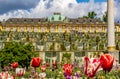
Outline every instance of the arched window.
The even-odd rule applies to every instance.
[[[60,26],[59,31],[60,32],[62,32],[62,28]]]
[[[10,28],[8,27],[7,26],[6,31],[10,31]]]
[[[31,28],[29,27],[28,26],[27,31],[30,32]]]
[[[86,27],[86,32],[90,31],[88,30],[90,29]]]
[[[80,28],[80,32],[82,32],[82,28]]]
[[[34,28],[34,32],[38,32],[38,29],[36,28]]]
[[[55,30],[53,26],[51,29],[51,32],[55,32]]]
[[[13,30],[14,31],[18,30],[14,27]]]
[[[102,32],[102,28],[99,28],[99,32]]]
[[[24,28],[22,26],[20,29],[20,32],[23,32],[24,30]]]
[[[92,28],[92,32],[95,32],[95,28]]]
[[[45,31],[44,27],[41,27],[41,32],[44,32]]]

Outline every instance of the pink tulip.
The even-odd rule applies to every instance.
[[[44,72],[46,70],[46,66],[41,66],[41,70]]]
[[[89,77],[94,77],[96,73],[100,67],[102,63],[101,62],[99,59],[91,58],[90,60],[86,55],[84,58],[85,62],[85,66],[84,71],[85,75],[87,75]]]
[[[25,73],[25,69],[21,68],[17,68],[16,71],[16,75],[20,77],[24,75]]]

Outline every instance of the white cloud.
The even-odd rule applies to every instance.
[[[102,16],[106,10],[107,6],[107,3],[106,2],[98,3],[94,3],[94,0],[90,0],[90,2],[87,2],[77,3],[76,0],[40,0],[38,4],[35,8],[31,8],[28,12],[28,10],[19,10],[6,13],[2,15],[0,15],[0,20],[5,19],[7,19],[13,17],[27,17],[34,18],[47,17],[51,15],[52,15],[53,12],[60,12],[64,15],[70,17],[82,17],[84,15],[88,15],[86,14],[90,11],[94,11],[93,10],[97,13],[97,17],[102,17]],[[120,15],[119,12],[120,8],[119,7],[120,3],[116,2],[115,3],[115,19],[118,20],[120,19]]]

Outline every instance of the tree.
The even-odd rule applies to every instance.
[[[107,18],[108,16],[106,11],[103,16],[103,21],[106,22],[107,22]]]
[[[88,17],[92,19],[94,19],[95,18],[97,14],[93,11],[92,12],[88,12]]]
[[[13,42],[6,42],[4,47],[0,52],[0,61],[2,69],[3,67],[8,65],[9,63],[18,62],[19,64],[19,66],[26,67],[28,68],[30,64],[31,59],[34,55],[33,50],[34,47],[33,47],[32,43],[22,44],[23,43]]]
[[[92,12],[88,12],[88,15],[87,16],[83,16],[83,18],[89,18],[94,19],[95,18],[97,14],[93,11]]]

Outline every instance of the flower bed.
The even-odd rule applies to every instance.
[[[49,79],[81,79],[79,78],[84,79],[89,79],[87,78],[92,79],[119,79],[120,77],[120,71],[119,66],[113,67],[113,63],[114,59],[111,55],[107,54],[103,54],[98,58],[91,58],[91,59],[85,56],[84,59],[85,62],[84,63],[82,66],[76,65],[72,63],[65,63],[61,66],[59,65],[62,65],[56,62],[53,62],[52,66],[51,67],[48,63],[44,64],[40,64],[41,62],[42,61],[38,58],[33,58],[31,62],[31,67],[25,70],[24,68],[17,68],[19,63],[15,62],[12,64],[11,65],[13,69],[14,70],[9,70],[6,66],[5,69],[7,70],[2,71],[0,74],[0,79],[20,79],[22,78],[29,79],[27,78],[36,79],[44,78]]]

